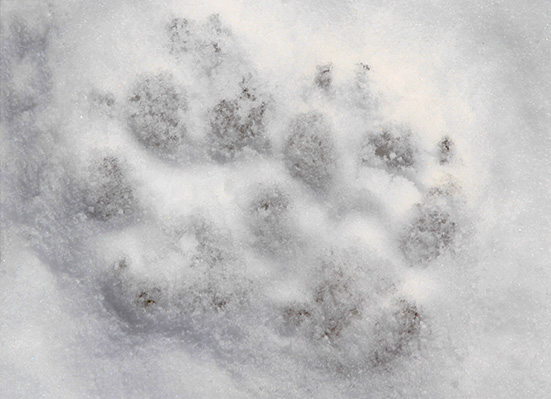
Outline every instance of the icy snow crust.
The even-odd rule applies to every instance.
[[[1,51],[2,264],[0,271],[0,398],[544,398],[551,391],[550,218],[549,184],[550,102],[549,4],[505,2],[476,5],[469,2],[261,1],[250,2],[48,1],[3,1]]]

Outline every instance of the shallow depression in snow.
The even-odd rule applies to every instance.
[[[525,6],[511,1],[476,5],[469,2],[289,1],[95,1],[3,1],[2,5],[1,68],[1,184],[2,262],[0,268],[0,397],[12,398],[187,397],[208,398],[544,398],[551,389],[550,222],[549,100],[551,76],[547,23],[551,9],[544,0]]]

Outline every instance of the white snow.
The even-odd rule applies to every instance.
[[[547,398],[551,389],[551,158],[551,89],[550,4],[544,0],[531,2],[275,0],[242,1],[8,0],[1,3],[1,137],[0,398]],[[305,135],[298,145],[289,138],[295,128]]]

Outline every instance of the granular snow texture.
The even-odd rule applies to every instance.
[[[548,398],[551,391],[551,82],[551,5],[547,0],[519,1],[283,0],[227,1],[79,0],[3,0],[1,7],[0,118],[1,152],[0,398]]]

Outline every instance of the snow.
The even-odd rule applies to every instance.
[[[547,2],[355,1],[137,1],[2,1],[0,142],[1,146],[0,389],[1,398],[190,398],[546,398],[551,390],[551,282],[550,127],[551,62],[548,24],[551,8]]]

